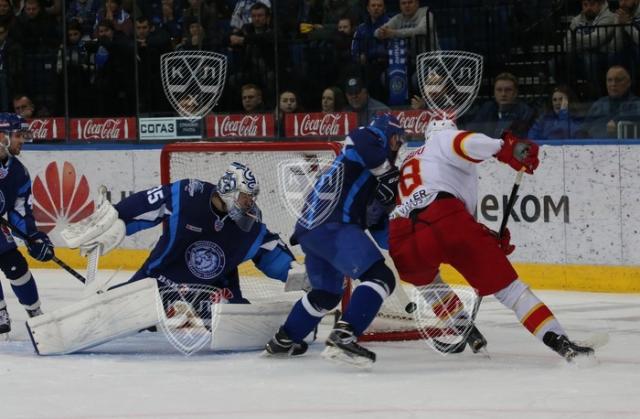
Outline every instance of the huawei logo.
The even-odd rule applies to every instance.
[[[78,180],[74,166],[68,162],[64,162],[61,173],[56,162],[52,162],[45,168],[44,179],[37,175],[33,182],[32,190],[34,199],[33,206],[33,213],[39,230],[49,233],[54,243],[62,243],[55,233],[63,229],[70,223],[78,222],[94,212],[94,201],[89,199],[90,189],[86,178],[83,174]]]

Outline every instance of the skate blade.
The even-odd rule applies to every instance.
[[[321,355],[322,357],[332,362],[340,364],[347,365],[357,368],[362,369],[371,369],[373,365],[373,361],[371,359],[364,357],[350,354],[336,347],[330,346],[326,346]]]

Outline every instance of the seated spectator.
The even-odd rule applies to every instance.
[[[217,11],[215,3],[207,3],[203,0],[188,0],[188,7],[184,10],[183,17],[185,33],[186,37],[192,36],[190,26],[194,23],[198,23],[203,31],[202,37],[206,40],[206,49],[213,51],[221,51],[225,35],[225,31],[217,15]]]
[[[567,86],[561,85],[554,88],[551,99],[551,110],[545,113],[539,117],[529,131],[528,138],[535,140],[564,139],[576,138],[576,134],[582,122],[572,115],[570,111],[570,106],[573,99]]]
[[[357,27],[352,44],[352,54],[353,60],[365,68],[367,73],[367,89],[373,95],[382,99],[386,98],[387,94],[384,88],[383,83],[384,75],[388,65],[388,52],[386,40],[378,39],[374,36],[374,32],[389,21],[389,17],[385,12],[385,4],[384,0],[368,0],[367,5],[367,16],[364,21]]]
[[[633,69],[640,64],[640,0],[619,0],[619,7],[616,11],[616,24],[623,25],[618,31],[620,35],[622,44],[624,49],[621,53],[623,62]]]
[[[498,75],[494,82],[494,99],[483,104],[473,117],[470,127],[473,131],[481,132],[493,138],[499,138],[505,130],[510,130],[516,135],[522,137],[526,136],[535,116],[533,110],[525,103],[518,100],[518,83],[516,78],[513,74],[505,72]]]
[[[26,0],[23,13],[18,19],[20,27],[20,44],[24,47],[25,51],[31,53],[55,51],[58,45],[60,39],[57,32],[56,22],[53,18],[45,13],[39,0]]]
[[[18,30],[12,28],[17,27],[17,20],[10,0],[0,0],[0,24],[4,25],[8,32],[11,32],[11,37],[17,40],[21,39],[19,35],[16,31]]]
[[[187,28],[187,32],[183,38],[181,43],[176,46],[176,50],[212,50],[212,46],[209,39],[207,39],[205,31],[202,25],[197,20],[190,18],[185,21],[185,27]]]
[[[81,24],[83,36],[91,37],[94,32],[94,26],[96,21],[96,17],[99,7],[102,2],[101,0],[73,0],[68,7],[67,12],[67,21],[69,22],[75,20]]]
[[[631,121],[637,123],[640,119],[640,99],[631,92],[631,81],[629,72],[622,66],[614,65],[608,71],[606,75],[606,84],[608,95],[597,100],[590,108],[585,118],[584,123],[580,129],[589,137],[598,139],[607,138],[617,138],[617,126],[620,121]]]
[[[565,39],[566,49],[572,58],[576,52],[577,62],[571,62],[571,68],[575,67],[575,71],[578,77],[583,77],[587,82],[587,95],[596,97],[602,94],[601,76],[607,67],[608,60],[613,57],[620,45],[616,45],[616,31],[613,26],[616,22],[615,14],[610,11],[607,0],[581,0],[582,11],[572,19]],[[555,73],[560,76],[559,72]]]
[[[255,84],[246,84],[241,87],[241,97],[242,105],[244,113],[248,114],[255,113],[261,113],[265,112],[265,106],[263,100],[262,89]]]
[[[277,112],[278,118],[278,132],[281,137],[285,137],[285,114],[299,112],[299,106],[298,95],[294,91],[290,90],[285,90],[280,93],[278,100],[278,108]]]
[[[251,8],[251,23],[245,25],[240,29],[234,29],[229,38],[229,45],[233,54],[235,65],[232,73],[229,78],[229,85],[238,86],[250,80],[258,82],[264,86],[270,86],[275,84],[274,43],[274,34],[271,24],[271,11],[264,3],[255,3]]]
[[[332,86],[325,89],[322,94],[321,101],[321,110],[323,113],[342,112],[345,105],[344,93],[340,88],[335,86]]]
[[[134,74],[132,49],[129,41],[123,32],[115,30],[114,22],[105,18],[98,25],[98,35],[97,50],[95,54],[95,76],[93,81],[96,97],[101,99],[94,102],[98,116],[127,116],[135,113]]]
[[[10,104],[11,95],[22,89],[23,81],[23,49],[11,36],[10,28],[8,22],[0,22],[0,112],[10,112]]]
[[[264,4],[267,8],[271,9],[272,6],[270,0],[237,0],[236,4],[231,16],[230,25],[232,30],[240,30],[246,25],[252,23],[251,16],[251,10],[254,5],[258,3]]]
[[[122,7],[122,0],[105,0],[104,5],[96,14],[96,21],[94,26],[96,30],[94,34],[98,38],[98,34],[97,30],[99,23],[105,20],[113,22],[114,30],[122,33],[128,37],[132,37],[133,33],[133,23],[129,14]]]
[[[90,87],[89,83],[93,68],[90,62],[90,55],[82,38],[82,25],[76,20],[71,20],[67,26],[67,39],[66,46],[62,43],[58,50],[56,68],[61,88],[67,88],[69,110],[69,114],[74,117],[83,116],[91,116],[86,113],[91,109],[88,91]],[[59,109],[62,114],[65,110]],[[66,73],[64,67],[66,64]],[[64,97],[62,94],[58,97]]]
[[[24,94],[16,94],[13,99],[13,108],[15,113],[24,118],[28,119],[36,117],[35,107],[32,101],[29,97]]]
[[[428,35],[426,40],[427,42],[424,48],[420,48],[421,51],[428,50],[435,50],[439,49],[439,44],[437,36],[435,22],[433,14],[428,7],[419,7],[419,0],[399,0],[400,9],[400,13],[394,16],[386,23],[379,28],[374,32],[374,36],[379,39],[402,38],[409,38]]]
[[[344,110],[348,112],[356,112],[358,115],[358,125],[367,125],[377,114],[390,111],[389,107],[383,103],[371,97],[368,92],[361,78],[354,77],[347,80],[345,91],[348,105]]]
[[[157,24],[156,25],[157,30],[166,32],[170,38],[171,42],[174,47],[180,42],[183,32],[183,22],[181,10],[174,2],[174,0],[162,0],[162,4],[161,15]]]

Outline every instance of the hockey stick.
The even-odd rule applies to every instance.
[[[17,227],[3,217],[0,217],[0,224],[11,229],[14,235],[15,235],[24,241],[28,243],[32,243],[34,241],[30,238]],[[72,275],[77,279],[83,283],[86,283],[86,278],[79,273],[54,255],[51,260],[56,263],[62,268]]]
[[[517,174],[509,197],[507,203],[497,236],[498,240],[500,240],[504,234],[510,215],[515,203],[517,197],[517,193],[519,189],[523,176],[525,170],[523,167]],[[480,296],[477,303],[474,307],[471,317],[474,322],[478,311],[483,297]]]

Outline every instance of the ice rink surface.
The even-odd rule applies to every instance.
[[[560,292],[538,292],[574,339],[588,338],[593,332],[609,332],[610,343],[597,351],[598,364],[587,367],[568,364],[528,334],[511,313],[490,297],[483,301],[477,324],[489,341],[490,358],[467,351],[458,355],[440,356],[422,342],[366,343],[378,356],[378,360],[369,372],[329,363],[319,356],[329,326],[321,328],[319,339],[305,356],[297,359],[278,360],[263,358],[256,352],[218,354],[202,351],[187,358],[171,346],[161,333],[146,333],[97,347],[86,353],[52,357],[39,357],[34,352],[24,327],[25,312],[17,303],[7,282],[1,279],[14,325],[10,339],[0,343],[0,418],[45,418],[49,419],[114,418],[498,418],[640,418],[640,295],[630,295]],[[82,285],[62,270],[35,270],[44,310],[50,311],[82,298]],[[129,274],[120,272],[119,277],[126,278]]]

